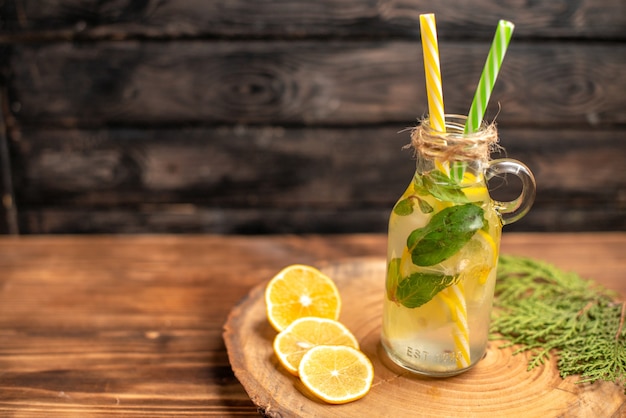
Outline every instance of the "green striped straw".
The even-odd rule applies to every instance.
[[[503,60],[514,29],[514,24],[505,20],[500,20],[480,78],[466,122],[464,129],[465,134],[476,132],[480,127],[486,111],[487,105]],[[463,180],[466,165],[462,162],[454,162],[451,167],[451,177],[459,183]]]
[[[478,130],[484,117],[488,102],[509,43],[514,29],[514,24],[508,21],[500,20],[486,61],[473,99],[463,133],[472,133]]]

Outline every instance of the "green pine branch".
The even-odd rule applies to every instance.
[[[601,380],[613,382],[626,388],[626,332],[623,328],[626,311],[626,302],[615,302],[616,294],[571,272],[565,272],[547,263],[531,259],[511,256],[500,256],[493,319],[491,325],[491,338],[508,340],[502,347],[516,346],[514,353],[530,352],[528,370],[545,363],[553,354],[557,357],[557,366],[561,377],[580,375],[579,383]]]

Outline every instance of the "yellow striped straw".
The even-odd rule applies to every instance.
[[[469,334],[469,329],[467,321],[467,311],[465,301],[463,284],[460,282],[445,289],[439,293],[442,299],[447,306],[451,314],[451,318],[455,325],[452,336],[454,340],[456,351],[456,364],[459,369],[469,367],[470,363]]]
[[[420,28],[424,61],[425,76],[430,122],[431,126],[435,131],[442,132],[446,132],[445,123],[443,99],[441,76],[436,28],[435,18],[435,14],[420,14]]]
[[[420,19],[420,27],[424,60],[425,76],[430,122],[431,127],[436,131],[442,133],[446,132],[441,75],[435,17],[435,14],[421,14]],[[457,354],[456,359],[458,368],[468,367],[470,363],[469,342],[469,330],[467,320],[467,311],[462,283],[457,283],[439,293],[448,307],[454,326],[453,337]],[[436,161],[437,167],[447,173],[449,169],[447,162]]]

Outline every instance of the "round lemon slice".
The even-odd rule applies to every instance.
[[[298,375],[298,367],[303,356],[310,349],[319,345],[343,345],[358,349],[359,345],[357,340],[354,336],[342,323],[330,319],[313,317],[306,317],[297,319],[293,322],[284,330],[278,334],[274,340],[273,347],[276,354],[282,365],[292,374]]]
[[[268,320],[275,329],[280,332],[295,320],[299,318],[311,316],[338,320],[341,306],[339,291],[332,280],[314,267],[295,264],[285,268],[273,277],[268,284],[265,291],[265,298]]]
[[[310,349],[303,357],[299,366],[299,374],[302,382],[315,396],[331,404],[342,404],[360,399],[368,393],[372,384],[374,373],[372,364],[366,355],[359,350],[346,346],[326,346],[322,345]]]

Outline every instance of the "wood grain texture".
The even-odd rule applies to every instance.
[[[354,254],[377,251],[380,241],[373,238],[337,240],[341,252],[325,245],[319,238],[241,239],[190,237],[106,238],[5,239],[0,242],[0,387],[0,414],[11,416],[103,416],[111,413],[126,416],[255,416],[256,409],[232,374],[221,335],[227,313],[252,285],[293,259],[309,262],[336,254]]]
[[[461,0],[452,0],[441,4],[436,2],[427,5],[417,0],[394,1],[348,0],[323,0],[305,3],[294,0],[275,2],[260,2],[252,0],[230,0],[226,3],[207,2],[200,0],[162,0],[99,2],[88,2],[81,0],[14,0],[3,2],[2,9],[4,17],[0,27],[0,39],[101,38],[123,39],[131,37],[151,37],[158,38],[211,36],[220,37],[373,37],[419,37],[419,14],[432,12],[437,15],[438,26],[444,38],[464,36],[491,38],[495,23],[502,18],[517,22],[516,36],[526,37],[577,38],[626,38],[626,16],[621,0],[538,1],[534,2],[483,0],[471,3]]]
[[[16,46],[10,59],[13,108],[20,110],[12,116],[21,124],[93,125],[112,124],[301,124],[352,125],[396,122],[409,123],[427,113],[420,49],[416,42],[396,41],[331,42],[295,41],[202,42],[194,41],[161,43],[129,41],[123,42],[29,44]],[[619,44],[566,44],[550,42],[536,43],[515,42],[511,46],[494,90],[487,120],[498,114],[499,123],[521,126],[602,126],[626,123],[624,95],[611,93],[626,90],[626,46]],[[440,46],[442,75],[447,113],[467,113],[489,46],[489,42],[468,42],[450,41]]]
[[[386,355],[380,341],[382,314],[380,307],[385,299],[382,279],[386,271],[386,260],[379,258],[356,258],[322,266],[322,271],[335,281],[342,299],[341,322],[354,334],[362,351],[373,363],[374,377],[371,389],[366,396],[358,401],[339,406],[327,404],[318,400],[305,389],[298,378],[292,375],[283,368],[273,352],[272,342],[277,333],[267,321],[264,297],[266,282],[257,285],[243,302],[232,310],[225,327],[224,338],[233,370],[254,402],[269,417],[313,417],[337,415],[343,417],[384,416],[412,417],[453,416],[491,417],[495,414],[502,416],[555,417],[572,416],[587,418],[618,416],[620,408],[626,403],[622,388],[610,382],[598,382],[592,385],[575,384],[579,378],[573,375],[563,380],[559,375],[554,357],[531,372],[527,371],[528,355],[512,355],[516,347],[500,348],[502,341],[490,341],[484,357],[470,370],[460,375],[444,379],[436,379],[413,375],[393,363]]]
[[[108,416],[258,416],[257,410],[231,370],[222,336],[222,328],[231,309],[255,286],[270,278],[286,264],[303,263],[315,265],[357,257],[385,257],[386,235],[357,234],[353,235],[290,235],[255,237],[229,236],[50,236],[0,237],[0,415],[37,417]],[[625,265],[626,234],[505,234],[502,243],[502,253],[535,257],[596,280],[626,297]]]
[[[243,234],[248,235],[273,234],[299,234],[316,233],[325,234],[348,233],[380,233],[387,230],[390,209],[341,210],[296,208],[292,209],[259,209],[253,207],[246,209],[212,208],[184,204],[178,205],[165,204],[161,205],[145,205],[127,208],[83,208],[61,207],[37,207],[20,211],[20,225],[25,234],[88,234],[109,233],[132,234],[187,233]],[[505,227],[508,232],[533,231],[559,232],[584,231],[625,231],[624,208],[599,207],[594,209],[578,208],[562,209],[562,204],[555,204],[552,208],[534,209],[521,221]]]
[[[298,128],[264,127],[161,129],[146,130],[130,129],[86,130],[49,129],[24,132],[16,148],[15,160],[23,172],[15,178],[19,200],[26,206],[21,212],[21,229],[34,233],[81,232],[181,232],[208,231],[225,233],[302,232],[385,232],[389,212],[414,174],[414,162],[410,151],[401,149],[409,140],[409,133],[391,126],[363,128]],[[500,129],[500,137],[507,156],[524,161],[534,172],[539,186],[535,205],[530,213],[514,230],[625,229],[624,195],[620,194],[626,183],[626,169],[622,163],[626,155],[626,145],[615,130]],[[512,200],[518,191],[516,185],[493,181],[494,195],[501,200]]]
[[[20,197],[35,204],[44,204],[49,198],[61,203],[104,205],[117,203],[106,195],[111,190],[126,198],[118,203],[205,202],[234,207],[255,204],[290,208],[295,206],[322,207],[328,204],[343,207],[362,204],[376,206],[393,204],[411,180],[415,167],[412,150],[402,148],[410,142],[410,133],[399,126],[361,128],[295,128],[265,127],[162,129],[145,130],[131,129],[79,130],[50,129],[25,132],[17,147],[24,175],[19,177]],[[500,145],[505,149],[492,156],[522,159],[535,173],[541,186],[540,199],[560,199],[569,194],[588,195],[605,202],[617,200],[618,196],[609,194],[625,184],[626,172],[621,157],[626,157],[626,144],[619,136],[620,130],[514,129],[499,129]],[[571,170],[587,165],[589,170]]]
[[[98,2],[79,0],[8,0],[0,3],[0,80],[10,171],[3,181],[15,191],[14,214],[5,213],[18,227],[3,232],[39,233],[104,232],[383,232],[388,210],[411,174],[395,134],[427,113],[418,19],[421,12],[437,14],[446,111],[466,114],[498,19],[512,19],[517,28],[486,114],[489,121],[496,116],[509,155],[528,163],[538,176],[540,190],[535,208],[515,230],[565,231],[626,229],[624,151],[626,91],[626,14],[621,0],[602,0],[509,2],[453,0],[426,6],[419,1],[323,0],[317,2],[236,0],[223,2],[157,0]]]
[[[9,153],[9,148],[7,131],[7,127],[5,122],[4,113],[1,109],[4,109],[7,103],[7,99],[6,90],[0,87],[0,199],[0,234],[17,234],[19,230],[13,185],[13,171],[11,165],[11,157]],[[4,48],[0,46],[0,57]]]

